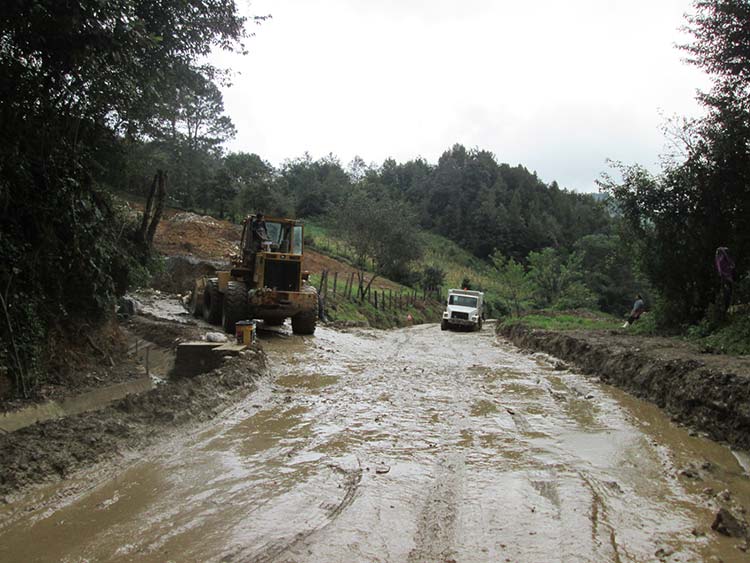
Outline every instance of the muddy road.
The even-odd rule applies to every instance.
[[[100,467],[0,507],[0,561],[40,561],[447,562],[545,562],[749,561],[750,556],[735,547],[741,541],[717,535],[710,527],[717,505],[716,492],[748,507],[750,484],[737,457],[728,449],[674,426],[654,407],[571,371],[547,356],[525,354],[495,337],[489,326],[481,334],[441,332],[435,324],[388,332],[362,330],[339,332],[320,327],[315,337],[266,336],[263,342],[274,378],[219,421],[112,467]]]

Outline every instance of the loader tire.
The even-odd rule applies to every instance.
[[[204,320],[211,324],[217,325],[221,322],[222,318],[223,300],[223,296],[220,292],[218,286],[218,279],[212,278],[207,280],[204,292],[203,310],[202,313]]]
[[[247,319],[248,306],[247,289],[244,282],[230,281],[228,283],[223,302],[222,313],[222,326],[225,332],[234,334],[235,329],[235,325],[238,321]]]
[[[292,317],[291,321],[293,333],[301,335],[311,335],[315,332],[317,317],[317,311],[307,311],[305,312],[299,313]]]
[[[204,288],[200,288],[196,285],[191,294],[189,310],[191,315],[196,318],[201,317],[203,312],[203,304],[205,291]]]

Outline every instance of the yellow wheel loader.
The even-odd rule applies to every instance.
[[[314,333],[318,316],[318,297],[316,289],[308,281],[308,274],[302,270],[304,228],[300,221],[251,215],[244,220],[239,256],[233,256],[230,271],[217,271],[215,276],[198,278],[191,299],[191,311],[196,317],[201,316],[211,324],[221,324],[226,332],[233,333],[237,322],[248,319],[263,319],[267,325],[281,325],[286,318],[291,318],[293,333],[308,335]]]

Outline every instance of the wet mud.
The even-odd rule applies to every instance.
[[[67,477],[98,462],[114,459],[125,459],[127,452],[140,450],[167,437],[170,431],[212,419],[237,400],[243,398],[255,388],[257,380],[265,374],[265,355],[258,349],[247,350],[242,357],[232,358],[212,372],[192,379],[163,379],[171,356],[163,349],[151,347],[151,380],[156,382],[152,389],[112,401],[109,396],[97,397],[103,408],[88,404],[76,410],[88,412],[45,421],[0,436],[0,501],[7,503],[28,486]],[[151,343],[141,340],[140,354],[147,354]],[[159,374],[162,378],[154,379],[154,374]]]
[[[725,536],[710,528],[720,507],[743,521],[742,508],[750,505],[750,482],[738,458],[727,448],[672,423],[656,406],[594,381],[543,353],[522,353],[486,328],[479,333],[442,332],[436,324],[386,332],[361,329],[337,331],[320,326],[314,337],[296,337],[284,332],[262,337],[273,379],[259,379],[257,390],[220,417],[196,430],[163,440],[126,465],[78,472],[66,480],[40,487],[0,507],[0,560],[19,561],[439,562],[581,563],[748,561],[743,538]]]
[[[706,433],[713,439],[726,442],[739,449],[750,450],[750,363],[749,359],[697,354],[686,346],[680,346],[666,340],[629,338],[613,334],[598,334],[562,333],[528,329],[520,325],[503,330],[504,336],[522,348],[545,352],[572,363],[585,373],[598,375],[604,382],[620,387],[637,396],[653,402],[678,421]]]

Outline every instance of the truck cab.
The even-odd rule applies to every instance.
[[[463,327],[481,331],[484,314],[484,296],[483,292],[470,290],[456,289],[449,289],[445,310],[443,313],[441,323],[441,330],[445,330],[456,327]]]

